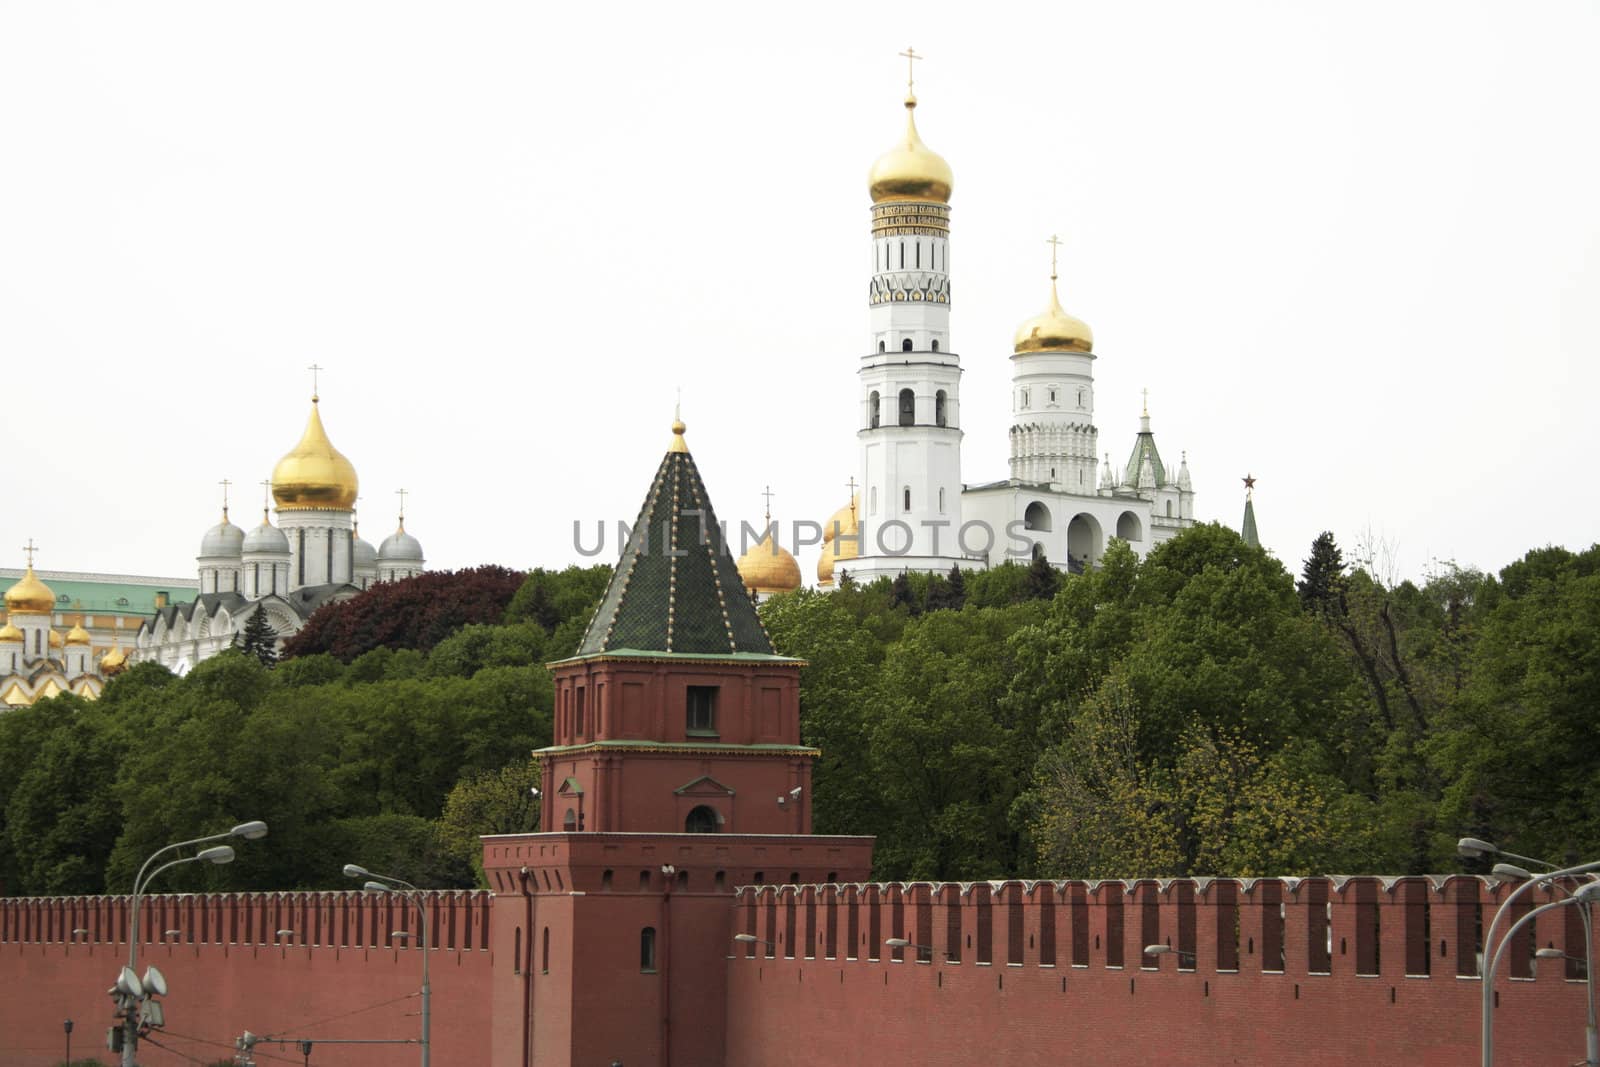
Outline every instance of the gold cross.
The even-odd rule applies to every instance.
[[[405,498],[408,491],[403,488],[399,488],[396,493],[400,498],[400,508],[399,519],[403,526]]]
[[[30,537],[28,542],[23,549],[27,556],[28,567],[31,569],[33,565],[33,558],[37,548]]]
[[[260,483],[263,488],[263,508],[264,514],[269,510],[270,504],[270,491],[272,483],[270,478],[261,481]]]
[[[224,517],[226,518],[229,506],[228,493],[229,488],[232,484],[230,480],[225,478],[218,483],[223,489],[223,509]]]
[[[318,399],[319,387],[319,373],[323,368],[319,365],[314,363],[306,368],[313,373],[313,400],[315,403]]]
[[[1053,234],[1046,243],[1052,246],[1051,258],[1051,277],[1052,281],[1057,280],[1057,253],[1061,242],[1058,236]]]
[[[766,519],[769,526],[771,519],[771,500],[774,495],[770,489],[770,484],[764,488],[762,495],[765,499],[766,505]]]
[[[927,57],[916,54],[913,47],[909,46],[906,50],[897,54],[908,59],[908,95],[914,95],[914,62]]]
[[[1148,418],[1148,388],[1142,389],[1143,405],[1142,415]]]

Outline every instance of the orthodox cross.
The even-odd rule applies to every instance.
[[[850,494],[849,501],[853,518],[856,513],[856,501],[857,485],[852,475],[847,484]]]
[[[217,483],[223,488],[223,510],[224,518],[226,519],[229,507],[228,492],[229,488],[232,484],[230,480],[225,478]]]
[[[319,365],[314,363],[306,368],[313,373],[313,401],[317,402],[319,391],[319,373],[323,368]]]
[[[765,507],[766,521],[770,526],[771,518],[771,500],[774,494],[771,492],[770,485],[766,485],[762,494],[765,499]]]
[[[1148,388],[1142,389],[1143,407],[1142,415],[1148,418]]]
[[[908,59],[908,95],[914,95],[914,62],[927,57],[916,54],[913,47],[909,46],[906,50],[897,54]]]
[[[405,499],[408,491],[403,488],[396,490],[396,495],[400,496],[400,505],[399,520],[403,528]]]
[[[34,558],[34,554],[37,549],[30,536],[29,542],[22,548],[27,556],[27,566],[32,569]]]
[[[270,498],[271,478],[260,481],[260,483],[263,488],[263,512],[265,516],[270,507]]]
[[[1057,280],[1057,253],[1061,242],[1058,236],[1053,234],[1046,243],[1052,246],[1051,257],[1051,277],[1052,281]]]

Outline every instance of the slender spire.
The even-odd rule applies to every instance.
[[[669,445],[668,453],[685,453],[689,452],[684,436],[686,426],[681,418],[681,402],[675,405],[674,420],[671,427],[673,437]]]
[[[1249,473],[1242,479],[1246,492],[1246,498],[1241,529],[1241,536],[1245,543],[1252,547],[1260,547],[1253,505],[1253,487],[1256,479]]]
[[[927,57],[915,53],[914,47],[909,46],[906,50],[897,54],[908,59],[908,82],[906,103],[908,108],[915,107],[914,80],[914,62]]]

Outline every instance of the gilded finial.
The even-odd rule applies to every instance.
[[[1053,283],[1056,281],[1058,276],[1057,253],[1061,242],[1058,235],[1052,234],[1046,243],[1051,245],[1051,273],[1050,277]]]
[[[686,426],[681,417],[681,403],[675,403],[674,420],[671,426],[673,437],[668,449],[669,453],[688,453],[688,449],[684,437]]]
[[[852,523],[856,522],[856,514],[857,484],[853,475],[847,480],[847,485],[849,493],[849,505],[852,517]]]
[[[403,488],[395,490],[400,499],[398,532],[404,532],[404,519],[405,497],[409,492]]]
[[[1142,403],[1142,418],[1149,418],[1148,405],[1148,395],[1149,391],[1147,387],[1142,390],[1143,405]]]
[[[319,365],[314,363],[306,368],[313,373],[313,392],[312,401],[314,404],[318,403],[319,397],[319,373],[323,368]]]
[[[30,537],[29,541],[23,548],[27,558],[27,566],[29,571],[33,570],[34,554],[38,549]]]
[[[765,500],[765,528],[770,528],[771,524],[771,502],[773,495],[769,485],[765,486],[762,494]]]
[[[228,492],[231,485],[231,481],[225,478],[218,483],[223,489],[222,521],[225,525],[229,520],[229,497]]]

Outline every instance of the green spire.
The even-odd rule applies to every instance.
[[[1253,505],[1253,486],[1255,479],[1250,474],[1243,479],[1246,489],[1246,499],[1241,529],[1241,536],[1245,543],[1252,547],[1260,547]]]
[[[577,651],[579,656],[624,652],[713,655],[755,654],[771,656],[775,653],[728,551],[703,482],[682,438],[682,422],[675,422],[673,445],[664,457],[602,601]]]

